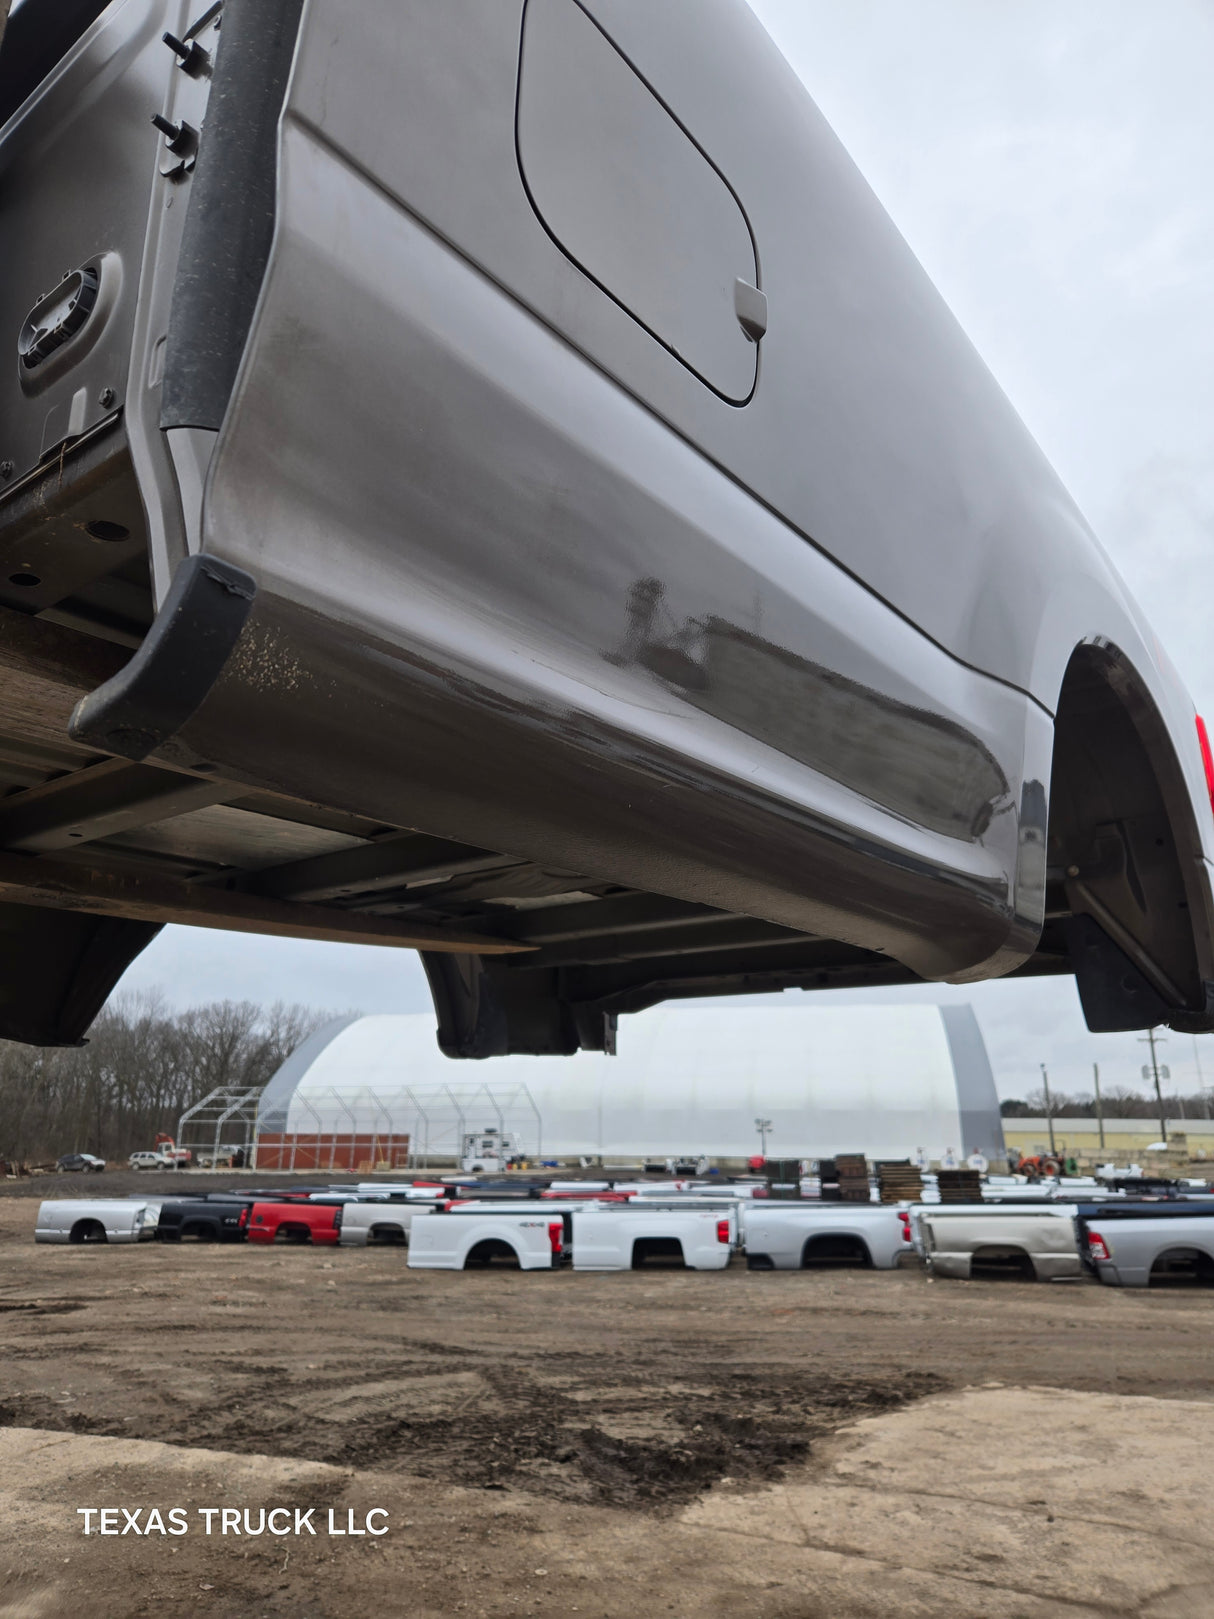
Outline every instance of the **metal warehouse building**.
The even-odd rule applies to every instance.
[[[994,1081],[976,1018],[968,1006],[665,1005],[621,1020],[616,1057],[586,1052],[568,1058],[512,1056],[477,1064],[453,1062],[439,1052],[431,1015],[380,1015],[339,1019],[321,1029],[285,1062],[263,1092],[257,1117],[259,1167],[391,1168],[458,1151],[462,1133],[493,1128],[513,1132],[527,1157],[592,1158],[621,1161],[687,1155],[738,1159],[758,1151],[757,1116],[771,1120],[767,1151],[782,1157],[815,1157],[860,1150],[872,1158],[903,1158],[921,1147],[931,1159],[980,1147],[990,1158],[1003,1157],[1004,1147]]]

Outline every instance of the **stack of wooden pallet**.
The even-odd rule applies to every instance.
[[[941,1203],[980,1203],[982,1199],[980,1172],[967,1168],[950,1170],[942,1169],[938,1172],[938,1183]]]
[[[922,1176],[920,1170],[908,1160],[895,1161],[878,1161],[875,1165],[879,1187],[881,1203],[916,1202],[922,1199]]]
[[[851,1202],[870,1202],[870,1190],[868,1164],[864,1154],[837,1154],[835,1160],[838,1176],[841,1200]]]

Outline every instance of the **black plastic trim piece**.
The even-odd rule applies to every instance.
[[[141,761],[181,729],[206,698],[238,640],[256,595],[256,582],[245,571],[213,557],[198,554],[180,564],[167,597],[145,641],[124,669],[78,703],[67,728],[73,739],[109,753]]]
[[[542,970],[532,974],[497,973],[490,962],[476,954],[437,953],[423,950],[420,957],[428,980],[438,1020],[437,1038],[441,1051],[450,1058],[479,1059],[516,1054],[568,1056],[583,1048],[615,1053],[615,1015],[595,1008],[577,1008],[561,995],[559,977],[555,971]]]
[[[0,905],[0,1039],[44,1047],[78,1046],[127,967],[161,930],[156,923],[4,903]]]
[[[172,302],[162,390],[161,426],[220,429],[232,391],[268,262],[275,227],[278,169],[278,128],[299,29],[303,0],[225,0],[206,118],[193,177]]]

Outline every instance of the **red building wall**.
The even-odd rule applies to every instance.
[[[286,1134],[262,1133],[257,1136],[255,1168],[267,1170],[334,1170],[361,1172],[405,1168],[410,1154],[410,1136],[394,1135],[389,1142],[385,1137],[368,1134]]]

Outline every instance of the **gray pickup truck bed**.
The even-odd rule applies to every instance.
[[[1108,1285],[1146,1288],[1154,1281],[1187,1279],[1214,1285],[1214,1200],[1162,1204],[1155,1208],[1126,1211],[1110,1209],[1081,1211],[1079,1225],[1083,1255],[1102,1282]]]

